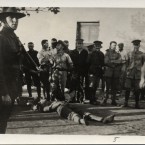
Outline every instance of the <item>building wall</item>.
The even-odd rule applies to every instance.
[[[138,9],[132,8],[128,9],[124,8],[61,8],[61,12],[56,15],[52,13],[41,12],[37,14],[38,13],[32,13],[31,16],[20,20],[20,24],[18,29],[17,32],[16,32],[22,41],[22,42],[27,44],[29,41],[33,41],[35,44],[35,49],[40,50],[41,48],[41,40],[44,39],[48,39],[50,43],[51,38],[55,37],[55,38],[63,40],[69,40],[70,44],[70,49],[74,49],[75,47],[76,30],[77,22],[80,21],[100,21],[99,36],[99,40],[103,41],[103,49],[104,53],[106,49],[108,49],[110,41],[117,41],[118,43],[122,42],[125,43],[125,47],[127,50],[131,50],[132,46],[131,41],[134,39],[142,39],[141,48],[144,52],[145,50],[145,9]]]

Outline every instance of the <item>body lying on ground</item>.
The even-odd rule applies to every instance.
[[[85,112],[84,110],[80,110],[77,106],[73,107],[69,103],[62,101],[57,101],[49,102],[45,100],[41,100],[37,105],[37,109],[41,112],[54,112],[56,111],[60,117],[70,120],[71,120],[79,124],[89,125],[88,124],[88,120],[93,120],[99,122],[106,123],[110,123],[114,121],[114,119],[115,115],[113,115],[115,114],[104,117],[102,117],[94,115],[89,112]]]

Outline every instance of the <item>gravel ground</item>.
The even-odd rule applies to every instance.
[[[129,105],[132,107],[127,108],[123,108],[120,106],[113,106],[109,105],[109,99],[107,106],[103,106],[97,105],[98,106],[87,104],[72,104],[78,106],[82,109],[90,112],[94,114],[100,116],[104,117],[103,116],[115,113],[116,115],[115,120],[113,123],[107,124],[103,124],[99,122],[95,122],[91,121],[89,122],[89,126],[81,125],[77,124],[72,121],[69,121],[59,117],[56,112],[50,113],[40,113],[36,111],[30,110],[32,109],[28,106],[23,106],[15,105],[12,115],[9,120],[6,134],[37,134],[58,135],[116,135],[143,136],[145,135],[145,104],[145,100],[140,102],[142,109],[134,109],[134,100],[130,99]],[[124,99],[120,97],[118,101],[120,105],[121,103],[122,105]],[[27,94],[23,94],[24,97]]]

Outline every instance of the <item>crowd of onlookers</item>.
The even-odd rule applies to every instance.
[[[32,93],[31,89],[32,83],[37,89],[37,94],[38,96],[36,100],[38,101],[42,98],[48,101],[52,101],[56,100],[72,102],[83,103],[87,100],[92,104],[96,105],[98,104],[105,105],[110,95],[111,95],[111,105],[117,105],[116,97],[117,93],[125,95],[125,101],[123,106],[127,108],[130,94],[130,90],[134,93],[135,101],[135,108],[139,108],[139,100],[144,98],[144,91],[139,88],[139,84],[141,76],[141,68],[144,62],[144,55],[139,49],[141,40],[136,40],[132,41],[134,49],[132,52],[126,53],[124,50],[124,44],[119,42],[117,50],[117,42],[111,41],[108,49],[106,49],[105,55],[101,50],[103,42],[99,41],[94,41],[92,45],[87,46],[87,47],[83,45],[83,39],[76,39],[76,49],[69,49],[69,41],[67,40],[63,41],[52,38],[50,47],[48,40],[41,40],[42,48],[40,52],[37,52],[34,47],[34,43],[29,41],[28,45],[29,51],[26,51],[31,59],[27,57],[23,59],[23,70],[27,87],[28,92],[30,97],[32,97]],[[97,101],[96,92],[99,87],[103,93],[103,98],[101,102]],[[43,89],[43,93],[41,93],[41,86]],[[69,97],[66,96],[66,89]]]

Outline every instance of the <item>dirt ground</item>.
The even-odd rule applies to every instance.
[[[140,104],[142,108],[143,109],[134,109],[134,100],[132,99],[131,98],[129,103],[130,107],[128,108],[123,108],[119,106],[113,106],[109,105],[110,101],[109,99],[107,106],[103,106],[97,105],[98,106],[88,104],[72,104],[77,106],[79,105],[80,109],[91,112],[92,113],[99,116],[103,116],[115,113],[116,115],[115,120],[113,123],[107,124],[103,124],[99,122],[95,122],[91,121],[89,122],[89,126],[81,125],[77,124],[72,121],[69,121],[59,117],[56,112],[50,113],[40,113],[36,111],[30,110],[32,109],[28,106],[23,106],[15,105],[15,106],[9,121],[6,133],[9,134],[37,134],[58,135],[129,135],[133,136],[135,135],[140,136],[144,136],[145,134],[145,101],[141,101]],[[122,105],[124,98],[119,98],[118,103]],[[102,98],[99,98],[99,102],[100,100]]]

